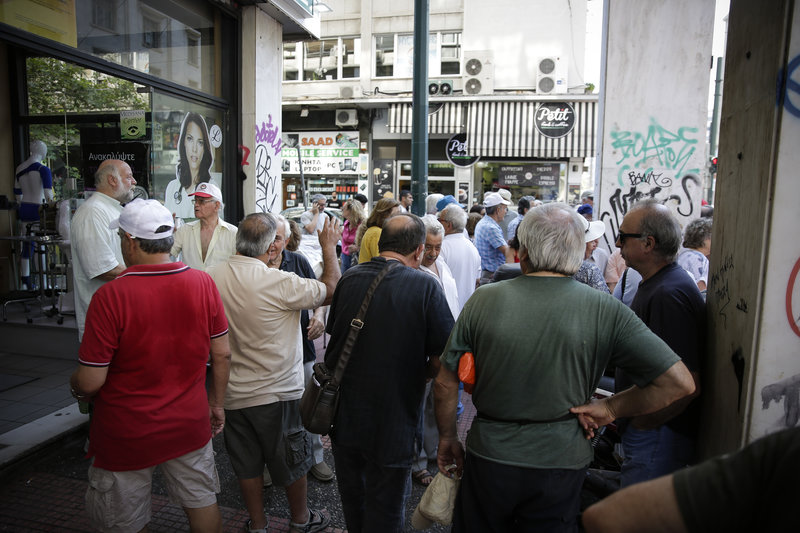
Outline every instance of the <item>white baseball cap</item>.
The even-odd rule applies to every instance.
[[[511,205],[511,202],[506,200],[499,194],[495,192],[489,192],[484,195],[484,207],[491,207],[496,206],[502,204],[507,205]]]
[[[195,191],[187,196],[197,196],[207,198],[211,198],[222,203],[222,194],[220,189],[215,185],[209,182],[204,182],[197,185]]]
[[[166,207],[156,200],[135,199],[124,207],[120,217],[109,224],[109,228],[113,230],[119,228],[137,238],[148,240],[156,240],[168,237],[172,235],[174,224],[172,215]],[[169,231],[156,232],[163,226],[169,226]]]

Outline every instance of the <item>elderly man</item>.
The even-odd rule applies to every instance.
[[[285,488],[291,514],[290,527],[292,531],[307,533],[324,529],[329,521],[328,516],[307,507],[307,473],[312,465],[311,442],[300,420],[299,403],[305,387],[300,319],[302,310],[315,308],[329,303],[340,274],[335,250],[339,228],[327,221],[319,235],[324,264],[321,280],[302,278],[293,273],[277,270],[267,265],[277,252],[273,245],[278,224],[276,217],[265,212],[248,215],[240,224],[236,239],[237,254],[224,263],[211,268],[209,273],[217,284],[230,322],[232,355],[230,380],[225,400],[225,409],[228,422],[224,433],[226,445],[250,519],[247,528],[251,533],[265,533],[268,525],[263,506],[263,469],[266,464],[274,482]]]
[[[534,196],[523,196],[518,203],[518,216],[509,223],[506,233],[507,240],[510,241],[514,238],[518,226],[527,212],[531,209],[535,200],[536,200]]]
[[[523,276],[479,288],[461,312],[441,358],[441,369],[435,381],[436,412],[440,436],[438,456],[440,471],[455,463],[460,474],[464,450],[456,434],[457,368],[466,351],[473,353],[476,370],[473,400],[478,412],[468,435],[466,463],[454,514],[453,532],[520,531],[576,532],[580,489],[594,452],[587,438],[599,424],[611,422],[615,416],[653,412],[692,392],[692,378],[679,358],[628,309],[618,301],[570,278],[580,266],[585,248],[583,223],[567,204],[552,203],[530,211],[518,229]],[[598,403],[573,407],[589,401],[608,363],[625,369],[635,376],[636,387]]]
[[[507,206],[511,204],[498,193],[487,193],[484,198],[484,205],[486,209],[486,214],[476,226],[474,240],[475,245],[481,257],[481,274],[480,283],[485,284],[491,282],[494,273],[503,263],[514,263],[514,252],[508,245],[503,236],[503,230],[500,224],[504,219],[507,212]]]
[[[183,262],[193,268],[205,271],[211,266],[224,262],[235,253],[235,239],[237,227],[220,219],[219,213],[224,206],[220,189],[212,183],[199,183],[194,193],[188,194],[193,197],[194,213],[197,220],[185,224],[176,230],[174,238],[175,243],[171,251],[171,256],[176,257],[180,254]]]
[[[348,531],[352,533],[371,532],[395,533],[402,530],[410,477],[426,379],[438,366],[438,356],[454,323],[440,285],[432,276],[418,270],[424,251],[425,229],[420,219],[413,214],[400,214],[388,219],[383,226],[379,242],[380,256],[347,270],[336,289],[327,326],[331,337],[325,360],[327,368],[335,368],[349,331],[373,279],[391,262],[396,263],[377,287],[359,335],[351,352],[341,385],[341,397],[331,437],[339,490]]]
[[[699,422],[699,404],[691,400],[700,393],[699,374],[702,363],[700,359],[704,351],[704,330],[705,304],[694,279],[675,260],[681,241],[681,230],[677,220],[667,207],[653,200],[646,200],[635,205],[623,219],[618,232],[617,244],[627,264],[641,274],[642,279],[630,307],[643,322],[681,357],[692,374],[697,389],[694,394],[660,412],[634,418],[621,425],[624,456],[621,472],[622,487],[667,474],[694,462],[694,450]],[[618,370],[616,385],[618,391],[631,385],[631,378]]]
[[[101,287],[93,296],[86,319],[86,332],[79,350],[79,368],[71,377],[72,394],[80,401],[93,399],[94,414],[91,426],[88,455],[94,458],[88,473],[89,485],[85,501],[93,526],[102,531],[144,531],[151,518],[151,476],[158,465],[166,479],[170,498],[185,509],[192,532],[222,532],[222,524],[215,493],[220,491],[211,438],[222,430],[225,420],[223,405],[229,367],[228,326],[219,293],[209,275],[170,260],[169,253],[172,246],[173,217],[157,200],[136,200],[128,204],[109,228],[119,234],[124,261],[129,267],[114,280]],[[210,353],[212,359],[210,389],[206,393],[206,364]]]
[[[477,287],[481,274],[481,257],[476,247],[464,232],[467,220],[467,215],[464,210],[455,204],[450,204],[439,212],[438,219],[444,228],[445,234],[442,244],[440,256],[450,269],[456,282],[459,300],[459,312]]]
[[[316,194],[311,197],[312,203],[311,208],[301,215],[300,223],[304,235],[316,236],[317,232],[322,230],[325,220],[328,218],[324,211],[326,206],[327,201],[325,196],[321,194]]]
[[[120,238],[116,232],[109,230],[109,224],[120,216],[123,204],[133,199],[133,188],[136,184],[130,166],[121,160],[108,159],[102,162],[94,175],[96,192],[77,209],[70,225],[73,262],[73,273],[75,289],[75,308],[79,339],[83,337],[87,309],[94,293],[105,283],[113,279],[125,269],[120,246]]]
[[[269,267],[296,274],[302,278],[311,279],[316,279],[313,269],[304,256],[286,249],[287,239],[291,232],[290,225],[287,219],[280,215],[276,215],[277,227],[274,241],[269,251],[270,255],[268,262]],[[304,380],[307,385],[313,374],[313,365],[316,360],[316,352],[313,341],[324,333],[325,323],[325,306],[320,306],[311,314],[305,309],[301,311],[300,327],[302,335]],[[313,476],[321,481],[331,481],[334,476],[333,472],[323,459],[323,447],[320,434],[310,434],[314,461],[310,471]],[[269,486],[271,482],[266,479],[268,472],[265,472],[265,486]]]

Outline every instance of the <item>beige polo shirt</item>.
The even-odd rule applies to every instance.
[[[258,259],[235,255],[226,262],[212,267],[208,271],[215,282],[222,298],[229,325],[229,337],[232,356],[230,373],[225,402],[225,409],[238,409],[301,398],[304,388],[302,337],[300,329],[300,310],[318,308],[326,298],[326,285],[320,281],[302,278],[294,274],[270,268]]]

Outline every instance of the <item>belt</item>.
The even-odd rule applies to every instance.
[[[576,415],[569,413],[555,418],[544,420],[518,419],[511,419],[499,418],[488,415],[479,411],[476,415],[479,418],[491,421],[499,422],[514,423],[523,425],[530,424],[543,424],[560,422],[572,419],[576,419]]]

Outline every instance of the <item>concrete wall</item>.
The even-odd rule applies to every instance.
[[[642,198],[651,197],[667,200],[684,225],[699,215],[703,181],[701,175],[706,165],[706,123],[714,9],[714,0],[608,0],[605,21],[605,79],[601,88],[600,145],[598,162],[599,190],[595,198],[596,213],[606,224],[605,246],[612,251],[620,222],[631,205]]]
[[[800,180],[796,179],[800,161],[800,99],[795,88],[786,90],[786,79],[800,83],[800,16],[796,3],[787,0],[755,4],[746,0],[731,0],[720,137],[720,161],[718,171],[708,297],[709,329],[713,345],[713,358],[705,381],[702,453],[707,456],[727,452],[770,432],[796,425],[799,414],[797,400],[800,389],[800,327],[800,288],[797,281],[800,264],[800,242],[796,239],[797,198],[800,193]]]
[[[281,171],[281,71],[282,29],[280,24],[256,7],[244,7],[242,17],[242,128],[243,150],[247,156],[243,169],[247,178],[243,185],[244,214],[255,212],[279,212],[282,204]]]

